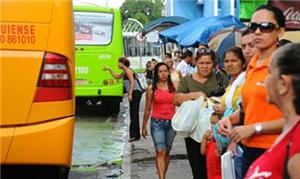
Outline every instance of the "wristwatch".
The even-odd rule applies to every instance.
[[[262,127],[261,123],[256,123],[254,127],[254,130],[256,135],[260,135],[262,131]]]

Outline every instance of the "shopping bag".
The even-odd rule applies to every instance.
[[[207,97],[200,107],[199,110],[198,118],[197,118],[194,131],[191,133],[190,137],[192,138],[200,144],[205,133],[208,129],[211,129],[211,122],[210,120],[212,115],[214,111],[213,106],[213,102],[208,98]]]
[[[199,111],[200,108],[204,102],[204,97],[201,96],[201,97],[195,100],[190,100],[183,102],[179,108],[177,108],[176,112],[172,119],[172,126],[174,130],[183,135],[186,137],[190,136],[190,134],[194,131],[197,119],[198,119]]]
[[[232,151],[228,151],[224,153],[221,157],[221,166],[222,174],[222,178],[234,179],[236,178],[235,175],[234,158],[234,153],[233,155]]]

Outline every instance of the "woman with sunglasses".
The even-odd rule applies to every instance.
[[[188,100],[194,100],[202,96],[210,96],[218,91],[219,91],[220,86],[227,86],[228,80],[226,76],[221,73],[217,74],[213,70],[216,64],[216,56],[213,50],[207,48],[203,48],[198,50],[197,55],[195,59],[196,63],[197,72],[190,75],[185,76],[180,82],[175,95],[174,100],[174,105],[180,106],[184,102]],[[186,147],[188,156],[194,179],[207,179],[206,163],[206,159],[205,155],[201,155],[200,150],[201,143],[196,142],[196,141],[189,137],[185,139]]]
[[[280,178],[288,179],[289,178],[300,178],[300,143],[299,139],[300,133],[300,95],[299,91],[300,87],[300,44],[289,44],[278,49],[273,55],[271,63],[269,66],[269,74],[266,80],[266,84],[268,97],[268,102],[277,106],[284,115],[285,122],[283,130],[272,146],[250,166],[246,176],[247,179],[271,178],[273,179]]]
[[[267,5],[261,5],[254,13],[252,17],[249,29],[253,35],[253,41],[257,52],[250,62],[247,68],[245,82],[241,91],[243,111],[245,112],[244,125],[236,127],[232,129],[232,124],[238,124],[240,121],[239,114],[239,110],[237,110],[231,115],[219,121],[219,130],[222,134],[230,136],[233,142],[237,143],[241,141],[244,149],[244,152],[242,158],[242,174],[244,177],[250,165],[263,153],[272,146],[276,138],[282,129],[284,122],[282,118],[282,113],[273,105],[267,103],[267,94],[264,82],[265,79],[268,74],[268,67],[271,60],[271,55],[277,48],[277,41],[283,34],[285,30],[285,18],[282,12],[278,8]]]
[[[151,112],[151,134],[154,144],[156,151],[156,163],[158,174],[160,179],[165,179],[169,163],[170,158],[169,154],[171,150],[173,141],[176,134],[174,130],[171,125],[171,120],[175,112],[175,107],[173,103],[173,98],[175,93],[175,89],[171,79],[171,76],[167,64],[160,62],[154,68],[154,77],[152,85],[148,87],[146,94],[146,104],[143,121],[142,130],[142,135],[145,139],[148,133],[147,128],[147,124]]]

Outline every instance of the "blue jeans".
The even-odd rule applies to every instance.
[[[151,134],[154,144],[156,150],[166,150],[168,153],[171,150],[174,138],[175,138],[176,132],[172,127],[171,124],[171,120],[164,120],[151,118]]]
[[[237,149],[237,155],[234,159],[235,170],[236,178],[237,179],[243,179],[242,174],[242,166],[243,156],[242,158],[243,154],[243,150],[242,146],[239,145],[241,144],[237,144],[236,151]]]

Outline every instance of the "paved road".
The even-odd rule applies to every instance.
[[[126,100],[121,105],[121,110],[118,116],[104,116],[101,112],[101,107],[96,105],[92,106],[80,106],[77,115],[74,138],[72,162],[72,168],[70,174],[69,179],[76,179],[116,178],[122,174],[121,169],[122,158],[124,146],[127,142],[128,138],[128,115],[127,117],[128,104]]]

